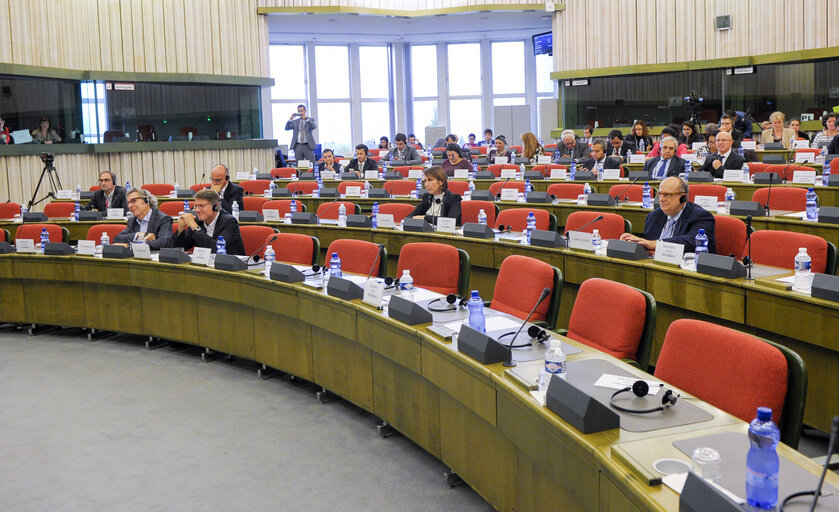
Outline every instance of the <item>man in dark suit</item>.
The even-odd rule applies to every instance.
[[[620,164],[616,158],[611,158],[606,156],[606,143],[601,139],[595,139],[591,145],[591,156],[581,164],[587,169],[595,174],[595,176],[604,169],[620,169]]]
[[[378,164],[368,156],[369,152],[369,148],[365,144],[360,144],[355,147],[357,157],[352,159],[345,169],[345,172],[355,172],[360,177],[364,178],[364,172],[370,170],[378,171]]]
[[[315,118],[309,117],[305,106],[301,104],[297,108],[297,113],[291,115],[285,126],[285,130],[291,130],[293,131],[289,149],[295,151],[295,157],[298,162],[301,160],[315,161],[314,151],[317,147],[317,143],[313,134],[313,130],[317,128],[317,124]]]
[[[123,187],[116,185],[116,175],[111,171],[104,171],[99,174],[99,183],[100,189],[95,192],[93,198],[82,208],[85,210],[94,210],[99,212],[106,213],[108,208],[122,208],[124,211],[127,207],[127,203],[125,191]]]
[[[172,220],[170,216],[160,212],[157,208],[157,199],[146,190],[133,188],[127,195],[128,208],[132,215],[127,222],[127,227],[114,237],[114,244],[124,245],[126,246],[132,242],[138,242],[143,241],[148,244],[151,249],[158,249],[172,246]]]
[[[839,153],[839,134],[835,135],[837,136],[834,136],[830,143],[828,144],[827,148],[828,154],[835,154]]]
[[[656,245],[659,240],[667,242],[678,243],[685,246],[685,252],[695,252],[695,238],[698,233],[699,229],[704,229],[709,241],[709,252],[714,253],[716,249],[714,235],[715,222],[713,215],[702,208],[688,201],[688,186],[683,180],[677,177],[667,177],[659,186],[660,207],[649,213],[645,220],[644,233],[644,238],[638,237],[629,233],[622,234],[620,239],[639,243],[649,251],[655,251]]]
[[[407,136],[403,133],[397,133],[394,139],[395,143],[395,147],[391,149],[386,158],[391,161],[400,161],[405,162],[405,165],[417,165],[422,163],[421,157],[415,148],[407,144]]]
[[[724,113],[721,118],[719,125],[719,132],[726,132],[730,134],[732,138],[732,143],[733,147],[738,148],[740,147],[743,136],[743,132],[734,127],[735,117],[728,113]]]
[[[240,211],[245,209],[243,200],[244,192],[242,187],[230,181],[229,171],[226,166],[219,164],[212,169],[210,174],[211,180],[211,186],[208,188],[218,193],[221,198],[220,206],[223,211],[227,213],[232,213],[232,203],[238,203]]]
[[[610,157],[616,157],[620,159],[620,162],[627,162],[627,154],[634,152],[634,147],[625,141],[621,131],[617,129],[613,129],[608,133],[609,142],[606,147],[606,154]]]
[[[677,144],[676,138],[670,137],[666,137],[660,141],[660,155],[647,160],[644,165],[644,170],[653,180],[662,180],[667,177],[674,176],[678,176],[680,172],[684,172],[686,161],[675,155]]]
[[[725,169],[741,169],[746,162],[745,158],[741,156],[736,152],[732,150],[733,139],[730,133],[723,131],[716,133],[715,144],[717,152],[708,156],[699,170],[712,173],[717,178],[723,178]]]
[[[564,130],[561,135],[561,143],[557,145],[556,151],[554,156],[554,160],[561,158],[570,158],[578,162],[588,159],[590,155],[590,149],[588,145],[578,140],[575,134],[572,130]]]
[[[246,255],[245,250],[238,223],[233,216],[221,210],[219,197],[217,193],[208,189],[198,191],[195,197],[194,208],[194,213],[182,213],[178,220],[178,229],[173,238],[173,247],[182,247],[186,250],[196,247],[210,248],[212,252],[216,253],[218,238],[223,237],[227,254],[236,255]]]
[[[415,218],[422,218],[435,225],[438,217],[454,218],[457,225],[461,225],[461,196],[448,190],[447,176],[442,166],[432,166],[424,171],[424,184],[427,192],[422,195],[420,204],[408,216]]]

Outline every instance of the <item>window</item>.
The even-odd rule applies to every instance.
[[[436,46],[432,45],[411,46],[411,67],[412,89],[414,97],[436,97],[438,93],[437,86],[437,61]]]
[[[524,47],[524,41],[511,41],[509,42],[492,42],[491,49],[493,88],[493,94],[497,95],[506,94],[524,94],[525,88]]]
[[[479,96],[481,92],[481,59],[479,43],[470,43],[466,44],[448,44],[448,76],[449,96],[463,96],[472,95]]]
[[[414,101],[413,108],[414,131],[421,140],[424,136],[424,128],[427,126],[435,126],[439,124],[438,119],[438,104],[436,100],[426,100],[424,101]],[[435,141],[426,141],[426,144],[432,143]]]
[[[85,135],[85,141],[89,143],[100,143],[104,142],[104,136],[107,129],[107,112],[105,96],[105,86],[104,82],[83,81],[81,85],[83,132]],[[125,139],[120,141],[133,140],[131,139]]]
[[[316,46],[315,51],[317,86],[317,92],[318,100],[328,99],[349,98],[349,76],[348,46]]]
[[[482,116],[482,101],[479,97],[474,99],[465,99],[451,100],[449,114],[451,119],[450,128],[450,133],[457,134],[459,143],[462,145],[468,142],[468,133],[474,133],[479,140],[484,128],[481,122]]]
[[[329,148],[334,150],[337,154],[345,156],[351,155],[354,145],[352,143],[351,111],[349,102],[318,102],[318,122],[319,142],[323,148]]]
[[[370,147],[378,146],[378,141],[381,136],[387,136],[392,139],[390,100],[390,72],[389,51],[386,46],[360,46],[359,51],[359,69],[361,95],[362,139]]]
[[[552,55],[543,54],[535,56],[536,66],[536,89],[538,94],[547,93],[550,97],[554,92],[554,82],[549,78],[553,68],[553,59]]]
[[[269,59],[271,75],[274,80],[275,84],[271,89],[272,109],[273,137],[279,140],[281,144],[287,144],[291,133],[285,131],[285,125],[292,113],[296,113],[297,105],[303,104],[308,106],[307,77],[307,69],[305,55],[305,47],[301,45],[269,45]]]
[[[378,146],[378,142],[381,136],[387,136],[390,141],[394,140],[391,134],[390,121],[390,111],[389,104],[385,102],[377,102],[365,101],[361,103],[362,119],[362,140],[371,148]]]

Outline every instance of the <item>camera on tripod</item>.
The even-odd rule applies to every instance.
[[[696,91],[691,91],[689,96],[684,97],[684,105],[686,109],[690,112],[690,120],[698,124],[699,118],[699,112],[704,99],[703,97],[700,97]]]
[[[53,154],[45,153],[41,153],[40,157],[45,166],[52,167],[54,162],[54,158],[55,158]]]

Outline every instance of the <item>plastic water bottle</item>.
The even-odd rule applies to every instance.
[[[520,243],[522,245],[528,245],[529,242],[528,237],[528,231],[526,227],[525,229],[523,229],[521,234]]]
[[[416,197],[418,198],[422,196],[422,180],[418,178],[416,182]]]
[[[75,194],[75,198],[76,200],[80,199],[81,189],[81,185],[79,184],[76,185]]]
[[[251,174],[251,180],[256,180],[258,175],[258,171],[257,167],[253,167]]]
[[[125,184],[125,188],[126,194],[131,190],[131,186],[130,181],[127,180]]]
[[[219,236],[216,243],[216,254],[223,254],[221,255],[227,254],[226,251],[226,243],[223,237],[224,236]]]
[[[487,215],[484,209],[480,209],[478,214],[477,219],[478,224],[485,225],[487,224]]]
[[[522,179],[524,176],[525,170],[525,166],[523,162],[521,165],[520,163],[517,179]]]
[[[827,147],[823,145],[820,152],[817,160],[819,164],[820,163],[825,164],[826,162],[827,151]]]
[[[744,183],[750,183],[751,179],[750,178],[750,173],[749,168],[747,163],[744,163],[742,167],[742,171],[741,182]]]
[[[598,229],[593,229],[592,234],[592,246],[595,254],[600,254],[602,249],[602,239]]]
[[[731,206],[732,202],[736,199],[736,195],[732,188],[727,188],[725,196],[725,209],[727,214],[730,214]]]
[[[333,252],[330,261],[330,276],[335,277],[342,278],[341,260],[339,257],[337,252]]]
[[[645,182],[643,186],[642,203],[643,208],[647,209],[651,209],[652,207],[651,188],[648,182]]]
[[[536,221],[535,216],[533,212],[529,212],[526,221],[527,222],[526,227],[526,232],[527,244],[530,245],[531,241],[532,233],[535,229],[536,225]]]
[[[531,184],[529,179],[525,181],[525,188],[524,186],[525,195],[527,195],[531,193],[533,189],[532,188],[532,184]]]
[[[584,188],[583,193],[587,196],[592,193],[592,189],[589,183],[587,181],[584,186]]]
[[[189,205],[189,201],[185,199],[184,201],[183,210],[184,212],[188,212],[190,209]],[[235,208],[239,209],[238,208],[238,203],[234,202]]]
[[[684,168],[685,179],[687,180],[689,176],[691,171],[692,171],[692,167],[690,162],[686,162]]]
[[[511,150],[511,154],[510,161],[511,164],[515,162],[516,157],[516,153],[515,150]]]
[[[268,187],[264,192],[264,197],[269,198],[273,196],[274,183],[273,181],[269,181],[269,183]]]
[[[807,252],[807,248],[801,247],[794,259],[794,264],[795,274],[793,288],[794,290],[802,292],[810,292],[812,280],[811,265],[811,258]]]
[[[105,232],[103,232],[99,240],[100,244],[95,248],[96,255],[101,256],[105,246],[109,245],[110,243],[109,235]]]
[[[170,197],[175,198],[178,196],[178,191],[179,193],[180,187],[179,185],[176,181],[173,186],[173,190],[170,193]]]
[[[291,213],[297,213],[298,209],[297,210],[297,205],[296,200],[292,199],[289,205],[290,214]]]
[[[320,176],[319,164],[315,163],[313,169],[313,173],[316,177],[320,178],[321,174]]]
[[[270,243],[266,248],[264,254],[264,267],[265,265],[264,274],[266,276],[270,276],[271,267],[274,262],[276,257],[275,252]]]
[[[776,506],[778,499],[778,488],[779,458],[776,451],[780,438],[780,432],[777,426],[772,420],[772,409],[760,406],[757,410],[757,418],[751,422],[748,433],[751,446],[747,456],[746,467],[746,491],[748,505],[765,509],[772,509]]]
[[[75,221],[79,221],[80,217],[80,205],[79,201],[75,201],[74,208],[73,220]]]
[[[479,171],[477,163],[473,162],[472,171],[472,173],[469,179],[476,179],[476,176]]]
[[[822,174],[822,182],[823,186],[828,186],[831,173],[830,169],[830,165],[826,164],[823,165]]]
[[[22,219],[24,215],[29,212],[28,207],[25,205],[21,205],[21,217]]]
[[[46,228],[42,228],[41,234],[40,237],[40,252],[43,253],[45,252],[45,247],[48,242],[49,244],[49,234]]]
[[[468,194],[471,199],[473,192],[474,194],[475,186],[473,181],[470,181],[468,187]]]
[[[569,174],[570,180],[574,181],[576,174],[576,162],[572,161],[570,165],[570,169]]]
[[[745,151],[741,144],[741,146],[738,149],[738,153],[740,156],[744,156]]]
[[[338,210],[338,226],[341,227],[346,227],[347,223],[346,210],[345,204],[341,203]]]
[[[566,378],[566,356],[562,350],[561,341],[552,337],[549,350],[545,353],[545,364],[539,376],[538,384],[538,388],[541,393],[546,392],[551,379],[554,374],[562,378]]]
[[[379,212],[379,206],[377,202],[374,202],[371,211],[372,211],[371,218],[371,224],[373,229],[377,229],[378,225],[377,219]]]
[[[638,140],[638,150],[642,153],[644,153],[645,146],[645,142],[643,138]]]
[[[402,275],[399,279],[399,287],[402,297],[408,300],[413,300],[414,284],[414,280],[410,274],[409,270],[405,269]]]
[[[468,301],[467,306],[469,313],[469,326],[478,332],[484,333],[486,331],[483,300],[480,298],[478,290],[472,290],[470,298]]]
[[[371,186],[369,182],[367,181],[364,182],[363,192],[364,196],[363,194],[364,199],[369,197],[369,192],[371,188]]]
[[[695,238],[695,253],[697,257],[701,253],[708,253],[708,237],[705,232],[705,228],[700,228]]]
[[[231,209],[232,214],[237,221],[239,220],[239,211],[240,213],[238,202],[234,201],[232,204]]]
[[[818,212],[817,197],[815,193],[813,188],[811,186],[806,194],[806,201],[805,205],[806,213],[806,220],[811,221],[818,221]]]

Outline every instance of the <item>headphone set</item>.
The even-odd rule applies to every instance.
[[[527,330],[527,334],[531,339],[535,339],[537,342],[543,344],[552,338],[545,329],[543,329],[536,325],[531,325]],[[527,343],[508,345],[511,348],[523,348],[532,346],[532,341]],[[508,336],[515,335],[516,331],[510,331],[499,336],[498,340]]]
[[[385,288],[383,289],[390,289],[397,288],[399,285],[399,278],[395,278],[388,276],[387,275],[384,279]]]
[[[311,274],[307,274],[306,271],[301,272],[304,276],[308,277],[312,277],[322,273],[326,270],[325,267],[321,267],[321,266],[317,264],[313,264],[311,268]]]
[[[444,298],[436,298],[429,302],[427,309],[433,312],[449,312],[467,308],[469,298],[461,297],[455,294],[449,294]],[[445,301],[446,305],[441,308],[433,308],[432,305],[436,303],[442,303]]]
[[[637,414],[647,414],[662,411],[675,405],[680,395],[666,388],[661,400],[661,405],[657,407],[645,409],[633,409],[615,404],[615,398],[622,394],[631,391],[637,397],[643,397],[647,395],[649,391],[649,386],[647,382],[643,380],[638,380],[630,387],[626,387],[613,393],[610,399],[610,405],[616,410],[628,413]],[[663,388],[664,384],[659,384]]]
[[[146,204],[150,204],[150,195],[148,191],[144,189],[140,188],[135,190],[138,192],[139,198],[143,200]]]

